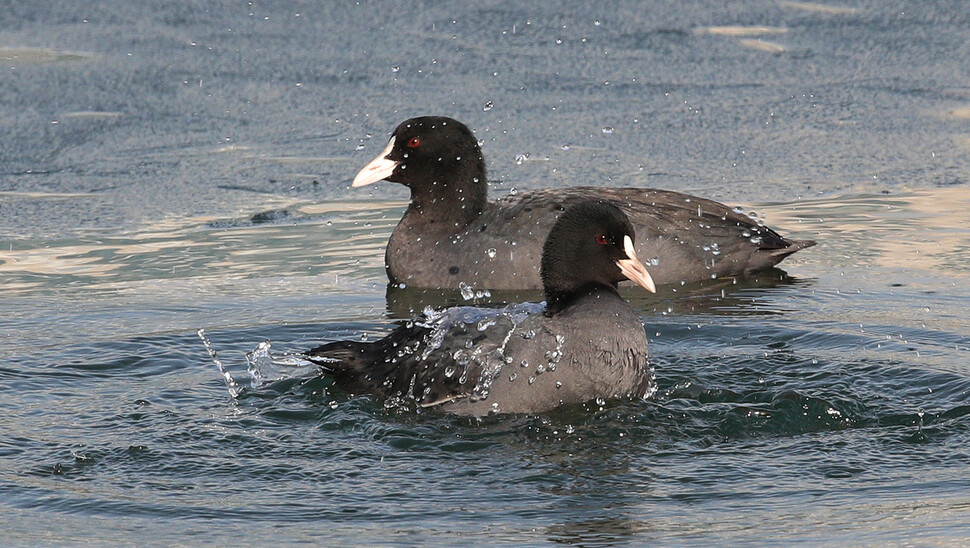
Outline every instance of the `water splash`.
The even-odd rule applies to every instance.
[[[441,347],[447,334],[456,326],[461,324],[474,326],[479,332],[500,324],[509,327],[498,347],[477,346],[456,351],[453,357],[463,369],[461,384],[465,382],[469,365],[474,361],[484,366],[480,376],[476,381],[470,397],[473,401],[487,398],[494,380],[501,372],[503,366],[511,363],[511,358],[505,354],[507,345],[517,331],[518,327],[528,318],[545,310],[545,303],[526,303],[512,304],[502,308],[483,308],[468,306],[454,307],[437,312],[429,307],[425,309],[423,318],[415,323],[431,330],[426,336],[424,349],[420,357],[422,361],[427,360],[433,352]]]
[[[251,378],[250,385],[252,389],[257,389],[270,382],[291,378],[308,376],[317,372],[319,366],[297,355],[285,354],[281,356],[274,356],[271,352],[272,346],[271,341],[267,340],[259,343],[254,350],[246,354],[247,368]]]
[[[459,290],[463,300],[468,301],[472,301],[491,297],[491,293],[488,289],[482,290],[476,290],[470,285],[464,282],[459,282]],[[426,309],[424,313],[428,314],[428,309]],[[490,258],[494,256],[490,254]]]
[[[257,389],[270,382],[291,378],[306,377],[315,374],[318,370],[318,365],[304,359],[298,355],[284,354],[280,356],[274,356],[271,352],[271,341],[260,342],[254,350],[246,354],[247,370],[250,376],[250,388]],[[231,398],[238,398],[243,391],[243,386],[236,381],[220,359],[210,340],[206,334],[204,328],[200,328],[197,332],[210,357],[217,367],[225,380]]]
[[[240,386],[234,379],[218,357],[216,350],[212,346],[210,341],[205,332],[204,328],[200,328],[197,332],[210,357],[218,368],[226,382],[229,393],[232,398],[237,398],[241,390]]]

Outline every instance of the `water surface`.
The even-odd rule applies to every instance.
[[[970,219],[967,52],[970,17],[959,1],[820,3],[753,1],[552,6],[515,3],[400,5],[362,3],[345,5],[171,2],[159,7],[112,1],[95,6],[13,4],[0,12],[0,375],[1,543],[6,545],[129,544],[542,544],[958,544],[970,542],[970,319]],[[658,295],[624,291],[645,322],[660,391],[648,401],[609,401],[541,416],[496,416],[480,420],[385,408],[379,402],[340,394],[327,379],[301,373],[251,389],[245,355],[267,339],[276,353],[295,352],[331,340],[380,336],[426,305],[469,304],[460,294],[387,289],[382,254],[388,236],[407,205],[404,190],[389,184],[349,191],[352,174],[385,146],[388,131],[407,116],[435,113],[460,117],[483,139],[494,195],[525,189],[576,184],[653,186],[695,193],[750,210],[784,234],[820,242],[755,278],[662,288]],[[201,327],[242,392],[234,398],[196,333]],[[537,300],[539,294],[495,294],[491,300]]]

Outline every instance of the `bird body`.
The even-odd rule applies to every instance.
[[[551,318],[544,315],[545,306],[538,303],[521,303],[498,309],[459,307],[428,313],[397,329],[379,342],[340,341],[311,350],[310,359],[329,369],[341,387],[352,393],[376,393],[389,405],[407,405],[412,402],[421,407],[436,407],[445,412],[468,415],[495,413],[545,412],[562,405],[582,403],[599,398],[626,397],[645,398],[655,390],[647,354],[647,338],[641,322],[628,305],[605,316],[588,312],[620,297],[616,293],[592,291],[571,309]],[[606,332],[608,337],[585,335]]]
[[[736,210],[713,201],[669,190],[582,186],[521,192],[492,201],[488,201],[486,170],[481,150],[471,131],[458,121],[439,117],[423,117],[405,121],[395,130],[386,149],[359,172],[352,186],[359,187],[383,180],[398,182],[411,188],[411,203],[389,239],[385,259],[389,282],[410,287],[457,288],[462,284],[482,289],[541,289],[538,265],[542,243],[563,209],[590,198],[615,205],[625,212],[636,229],[637,253],[651,264],[651,274],[657,284],[692,282],[718,277],[739,276],[771,267],[790,254],[815,244],[812,240],[789,240]]]
[[[600,202],[584,201],[569,207],[556,221],[544,243],[539,272],[546,298],[544,303],[519,303],[500,308],[455,307],[439,311],[429,310],[375,342],[337,341],[312,349],[304,355],[334,378],[337,385],[352,393],[374,394],[392,405],[403,402],[459,414],[480,415],[496,412],[545,412],[562,405],[580,403],[599,398],[650,396],[655,387],[647,356],[648,343],[640,318],[616,290],[618,281],[628,279],[654,292],[653,279],[635,254],[633,225],[617,207]]]

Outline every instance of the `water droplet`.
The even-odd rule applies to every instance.
[[[492,101],[487,101],[484,105],[482,110],[486,112],[492,110],[494,106]]]
[[[464,300],[472,300],[475,295],[474,289],[470,287],[466,282],[460,282],[459,285],[460,294]]]
[[[489,258],[493,258],[497,255],[497,250],[494,248],[489,248],[486,252],[486,253]]]
[[[329,221],[326,221],[326,226],[329,226],[327,227],[333,226],[333,222],[331,220],[327,220]]]
[[[530,385],[534,383],[536,381],[536,377],[532,376],[530,376],[528,382]]]
[[[396,73],[400,71],[400,66],[392,66],[391,68],[392,72]]]
[[[556,387],[557,389],[561,389],[563,385],[564,384],[560,381],[557,381],[556,383]]]
[[[517,165],[521,165],[529,159],[530,154],[529,153],[525,153],[523,154],[517,154],[515,157],[515,162]]]
[[[519,192],[518,191],[515,187],[511,187],[509,191],[509,194],[514,196],[515,195]],[[514,241],[512,245],[516,245],[514,243]]]
[[[571,149],[570,145],[566,144],[565,144],[560,148],[564,151],[567,151]]]
[[[614,133],[614,128],[610,126],[604,126],[602,129],[602,133],[605,134],[609,135]]]
[[[356,146],[356,150],[359,151],[363,150],[365,149],[365,145],[362,143],[361,143]]]
[[[446,378],[450,378],[454,375],[456,371],[454,367],[450,365],[445,367],[444,374]]]
[[[513,373],[509,375],[509,381],[512,382],[517,378],[517,374],[515,373]]]

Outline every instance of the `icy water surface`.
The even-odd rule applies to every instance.
[[[216,2],[11,4],[0,11],[0,497],[2,545],[457,544],[964,544],[970,543],[970,118],[970,14],[960,1],[826,3],[755,1],[532,5],[517,2],[382,4]],[[478,420],[383,407],[367,398],[350,398],[305,370],[264,368],[285,378],[251,386],[246,355],[268,340],[274,353],[297,352],[334,339],[379,337],[426,306],[474,304],[461,295],[386,288],[382,249],[407,202],[394,184],[347,190],[352,174],[384,147],[389,130],[408,116],[435,113],[464,119],[482,139],[494,193],[574,184],[655,186],[699,194],[750,210],[784,234],[820,242],[756,278],[624,292],[644,320],[659,391],[648,401],[609,401],[541,416],[496,416]],[[201,328],[237,387],[235,397],[197,334]],[[486,301],[539,300],[539,294],[494,294]]]

